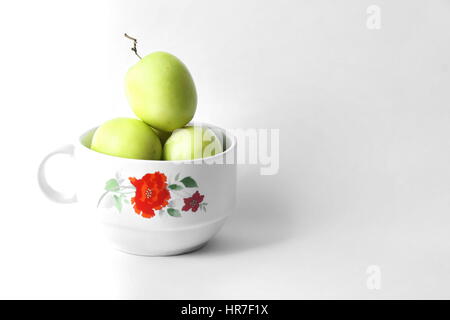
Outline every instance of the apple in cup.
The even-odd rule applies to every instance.
[[[165,143],[163,150],[163,160],[190,160],[204,158],[223,152],[223,147],[221,142],[215,133],[209,128],[197,126],[190,126],[175,130]]]
[[[162,146],[159,138],[152,128],[141,120],[128,118],[116,118],[106,122],[96,130],[92,139],[91,149],[98,152],[118,157],[134,159],[161,160]]]
[[[154,128],[163,131],[170,132],[176,129],[181,128],[191,121],[195,113],[197,104],[197,95],[195,85],[190,73],[186,66],[176,57],[166,52],[154,52],[144,57],[128,70],[125,79],[126,96],[131,107],[136,116]]]
[[[153,130],[160,139],[161,143],[162,147],[171,135],[172,133],[173,132],[168,132],[160,130],[153,128],[152,128]]]

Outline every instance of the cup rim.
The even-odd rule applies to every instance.
[[[215,125],[209,123],[203,122],[193,121],[195,122],[189,122],[186,126],[192,125],[199,126],[203,126],[212,129],[216,129],[221,131],[225,136],[227,140],[228,138],[231,142],[230,146],[222,152],[215,155],[203,158],[188,160],[153,160],[141,159],[125,158],[106,154],[95,151],[88,147],[83,144],[82,140],[86,135],[99,127],[100,126],[96,126],[91,128],[80,135],[77,140],[77,144],[82,147],[82,149],[93,154],[100,156],[106,157],[112,159],[116,159],[125,160],[144,163],[163,163],[188,164],[203,163],[206,161],[212,161],[213,159],[226,156],[229,153],[235,148],[237,143],[236,136],[232,134],[227,130]]]

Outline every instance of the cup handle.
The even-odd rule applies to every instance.
[[[52,188],[49,184],[46,177],[46,165],[48,160],[52,157],[56,155],[61,154],[68,155],[72,157],[74,156],[74,145],[66,145],[49,154],[43,159],[39,167],[38,172],[38,181],[40,188],[46,197],[47,196],[50,200],[60,203],[72,203],[77,202],[77,198],[76,194],[68,195],[66,193],[58,191]]]

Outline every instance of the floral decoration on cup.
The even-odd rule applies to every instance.
[[[141,178],[131,177],[124,179],[118,174],[113,178],[107,181],[104,187],[105,191],[99,199],[97,207],[101,205],[108,207],[114,206],[118,212],[122,212],[123,206],[131,205],[136,213],[144,218],[153,218],[158,213],[161,215],[167,214],[173,217],[180,217],[190,211],[196,213],[198,210],[206,212],[206,208],[209,203],[204,202],[205,195],[200,194],[197,183],[192,177],[188,176],[181,179],[179,172],[175,177],[173,182],[169,183],[166,175],[158,171],[151,173],[147,173]],[[113,201],[107,201],[108,198]]]

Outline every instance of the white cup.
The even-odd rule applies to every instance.
[[[44,158],[39,168],[38,179],[42,191],[51,200],[61,203],[80,202],[86,210],[90,210],[98,215],[108,238],[117,249],[133,254],[154,256],[173,255],[189,252],[200,248],[218,232],[234,209],[236,198],[236,139],[223,129],[206,124],[201,124],[210,128],[223,138],[225,152],[203,159],[184,161],[161,161],[128,159],[111,156],[93,151],[89,147],[96,127],[81,135],[75,145],[68,145],[53,152]],[[45,171],[48,159],[57,154],[66,154],[74,157],[76,164],[77,194],[67,195],[52,188],[47,181]]]

